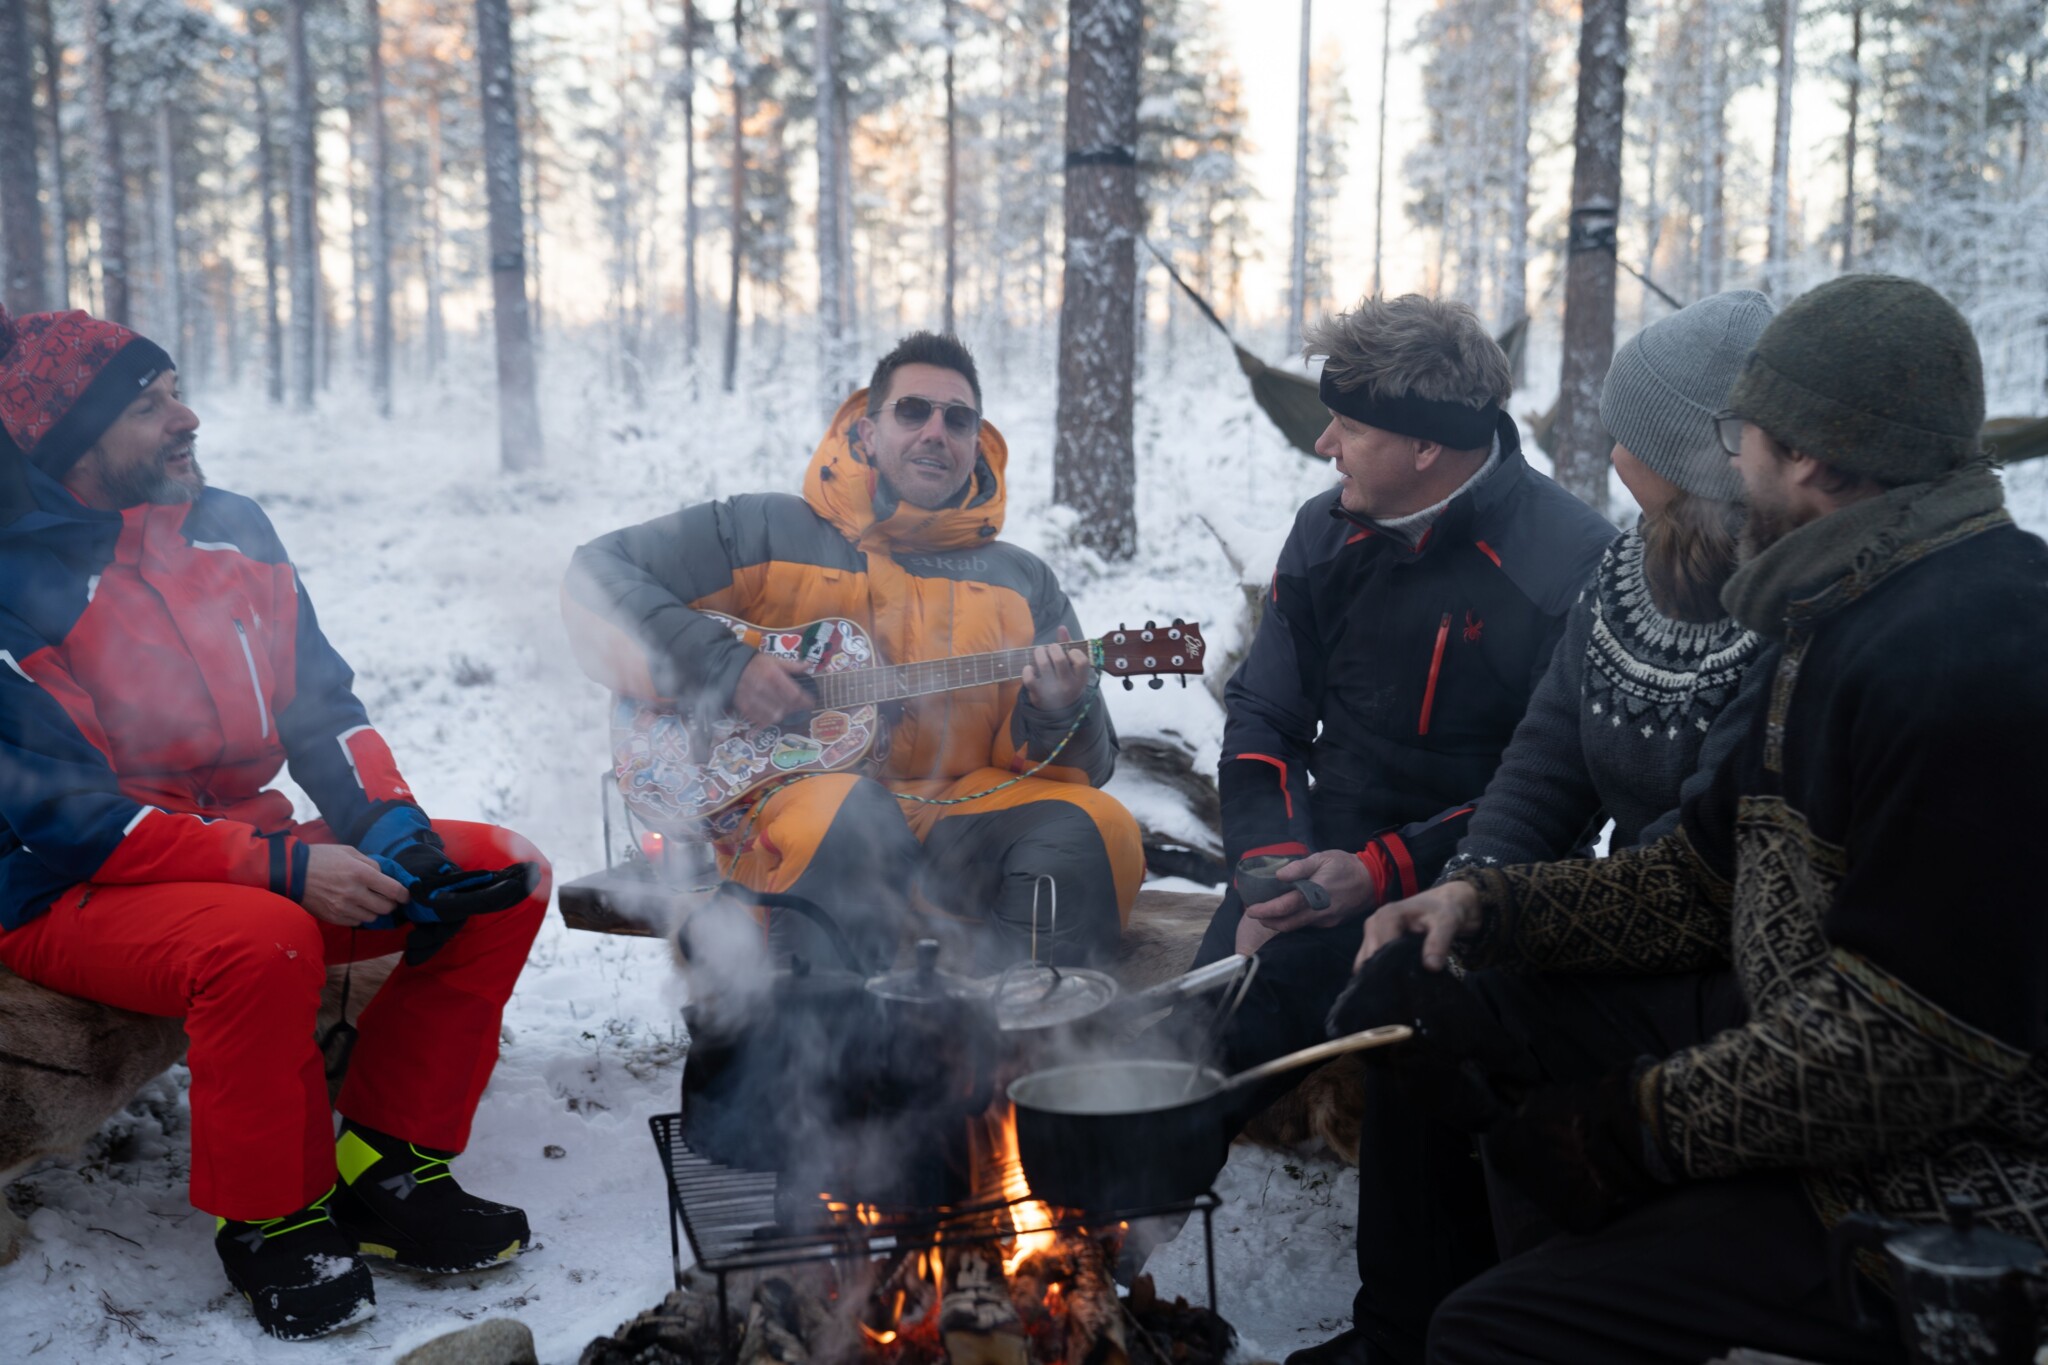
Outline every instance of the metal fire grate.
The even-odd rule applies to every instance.
[[[1043,1231],[1078,1232],[1112,1223],[1199,1213],[1202,1217],[1208,1306],[1214,1311],[1217,1297],[1213,1253],[1213,1214],[1221,1201],[1212,1190],[1186,1202],[1082,1216],[1071,1214],[1037,1226],[1004,1229],[994,1216],[1023,1202],[997,1197],[935,1209],[880,1211],[877,1221],[794,1230],[781,1226],[777,1203],[777,1175],[725,1166],[693,1151],[682,1136],[680,1112],[653,1116],[649,1124],[664,1167],[669,1203],[672,1262],[677,1288],[683,1284],[681,1238],[686,1236],[698,1267],[716,1277],[722,1321],[727,1315],[727,1277],[736,1272],[839,1259],[873,1257],[894,1251],[988,1243],[1017,1235]]]

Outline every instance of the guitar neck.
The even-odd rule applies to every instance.
[[[856,669],[814,676],[811,680],[823,707],[834,708],[911,698],[1020,679],[1034,652],[1028,647],[995,652],[889,666]],[[1075,641],[1071,645],[1089,651],[1093,642]]]

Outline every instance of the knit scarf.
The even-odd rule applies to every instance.
[[[1979,458],[1933,481],[1903,486],[1826,515],[1791,532],[1737,569],[1722,590],[1721,602],[1741,625],[1770,639],[1785,640],[1792,617],[1808,618],[1853,600],[1896,569],[1945,544],[2006,520],[2002,484],[1988,462]]]

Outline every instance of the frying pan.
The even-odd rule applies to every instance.
[[[1212,1068],[1171,1060],[1105,1061],[1049,1068],[1020,1077],[1007,1088],[1016,1114],[1019,1157],[1034,1196],[1051,1204],[1087,1211],[1133,1210],[1183,1202],[1205,1192],[1223,1166],[1233,1132],[1232,1098],[1245,1085],[1346,1053],[1398,1043],[1413,1036],[1409,1027],[1389,1024],[1309,1047],[1226,1077]]]

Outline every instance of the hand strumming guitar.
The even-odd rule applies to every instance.
[[[1060,645],[1047,644],[1036,647],[1022,675],[1023,684],[1033,704],[1046,711],[1062,711],[1078,700],[1091,681],[1092,669],[1087,652],[1083,649],[1062,647],[1071,637],[1066,627],[1060,626],[1057,635]]]
[[[799,661],[766,654],[756,654],[746,665],[734,691],[731,708],[752,726],[768,725],[793,712],[813,709],[813,698],[796,680],[806,674],[805,665]]]

